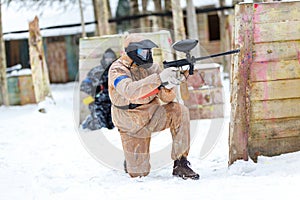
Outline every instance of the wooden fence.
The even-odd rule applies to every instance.
[[[229,164],[238,159],[248,160],[248,156],[256,162],[259,155],[272,156],[300,150],[300,2],[275,2],[271,3],[240,4],[235,7],[235,19],[234,42],[235,48],[241,48],[240,55],[234,55],[234,57],[231,73],[231,105],[232,109],[231,114],[229,147]]]

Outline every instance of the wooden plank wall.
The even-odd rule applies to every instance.
[[[246,96],[241,99],[245,102],[249,102],[244,109],[249,111],[249,120],[244,128],[240,129],[248,135],[247,146],[249,155],[255,162],[260,155],[272,156],[300,150],[300,46],[300,2],[276,2],[272,3],[246,4],[237,5],[237,9],[247,8],[252,11],[251,19],[247,25],[254,27],[247,32],[243,31],[238,34],[238,38],[243,35],[250,35],[252,43],[247,45],[239,41],[235,45],[240,45],[241,49],[240,57],[244,59],[234,64],[234,68],[241,68],[245,67],[245,60],[248,56],[252,58],[248,69],[244,71],[248,84],[249,96],[246,92],[237,94]],[[240,132],[231,132],[230,136],[243,134]],[[240,19],[245,13],[241,12],[236,15]],[[231,123],[235,123],[238,119],[236,115]],[[232,91],[232,99],[236,93]],[[232,76],[236,76],[235,71]],[[235,28],[238,29],[238,23]]]
[[[96,37],[92,37],[84,39],[80,39],[79,50],[79,84],[84,80],[88,72],[94,67],[100,65],[100,61],[106,49],[111,48],[116,53],[118,58],[122,53],[124,48],[123,47],[124,35],[105,35],[107,36]],[[144,33],[140,33],[145,37],[150,39],[157,44],[160,48],[153,50],[153,57],[154,61],[162,63],[162,61],[167,60],[173,60],[173,54],[171,48],[172,41],[171,37],[170,32],[166,31],[158,31],[160,32]],[[79,122],[81,123],[89,113],[88,106],[83,103],[83,99],[87,97],[86,93],[80,92],[80,111]]]
[[[49,74],[50,82],[53,83],[64,83],[68,81],[69,79],[68,74],[68,70],[66,52],[66,44],[65,39],[62,35],[57,37],[52,37],[46,38],[47,52],[46,52],[48,68],[49,70]]]
[[[266,155],[271,156],[300,150],[300,52],[300,2],[284,2],[280,3],[253,4],[253,24],[254,28],[253,35],[253,63],[252,63],[249,77],[251,92],[250,100],[251,104],[250,127],[250,132],[248,140],[249,156],[256,161],[258,155]]]
[[[194,74],[189,76],[187,82],[189,93],[189,99],[184,100],[184,104],[189,108],[190,114],[190,120],[200,119],[204,119],[219,118],[224,117],[224,95],[221,77],[220,69],[220,65],[213,63],[208,64],[199,64],[195,65],[195,69]]]

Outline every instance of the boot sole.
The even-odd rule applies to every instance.
[[[199,180],[200,176],[199,175],[191,176],[187,176],[179,174],[173,174],[173,175],[181,178],[185,180],[190,179],[195,180]]]

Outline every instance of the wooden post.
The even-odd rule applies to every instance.
[[[135,15],[140,13],[139,11],[138,0],[130,0],[130,13],[131,15]],[[135,29],[140,28],[140,19],[134,19],[136,20],[131,20],[131,28]]]
[[[163,23],[165,28],[172,30],[174,29],[173,21],[172,17],[168,16],[166,16],[162,19],[164,19]],[[164,0],[165,12],[172,12],[172,4],[171,0]],[[172,32],[172,36],[174,40],[174,36]]]
[[[49,77],[48,70],[45,58],[43,46],[42,37],[40,33],[39,25],[39,21],[37,17],[35,17],[33,21],[29,23],[29,44],[30,62],[32,74],[32,80],[34,87],[34,91],[37,104],[38,103],[44,100],[46,96],[53,98],[51,93]]]
[[[193,56],[199,57],[200,55],[200,44],[198,32],[198,26],[197,21],[195,8],[193,2],[193,0],[187,0],[187,20],[188,34],[190,39],[197,39],[199,42],[197,46],[191,51]]]
[[[160,12],[162,12],[162,4],[161,0],[153,0],[155,9],[155,11]],[[154,27],[160,27],[161,29],[162,25],[162,18],[157,16],[156,17],[155,15],[154,20],[155,18]]]
[[[172,4],[172,13],[173,17],[174,31],[174,37],[175,41],[177,41],[182,40],[186,38],[185,30],[183,18],[183,12],[181,7],[180,0],[171,0]]]
[[[2,27],[2,21],[1,6],[2,2],[0,0],[0,95],[2,99],[2,103],[7,106],[9,105],[9,100],[7,91],[7,87],[6,70],[6,60],[5,47],[3,38]]]
[[[232,66],[231,73],[231,117],[229,135],[229,164],[231,164],[238,159],[248,160],[248,151],[247,144],[248,146],[249,123],[250,114],[249,85],[250,66],[252,62],[252,58],[253,46],[252,42],[253,40],[253,26],[252,22],[253,18],[253,11],[252,4],[242,4],[240,5],[236,5],[235,14],[235,28],[234,32],[235,44],[234,49],[239,48],[241,50],[239,54],[234,55],[234,62]]]
[[[96,32],[100,35],[98,36],[105,35],[109,35],[110,33],[110,29],[108,21],[109,16],[108,9],[107,0],[93,0],[95,16],[97,24],[97,30]]]
[[[80,0],[78,0],[80,12],[81,21],[82,31],[82,37],[86,37],[85,25],[84,14],[83,15],[82,1]]]

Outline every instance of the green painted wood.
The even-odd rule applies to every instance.
[[[8,93],[10,105],[20,105],[21,101],[20,96],[20,92],[18,84],[18,77],[16,76],[10,76],[12,77],[7,77]]]
[[[79,45],[77,41],[77,36],[73,35],[71,36],[65,36],[66,48],[66,53],[68,72],[68,77],[69,81],[74,81],[76,78],[78,73],[78,69],[79,51]]]

